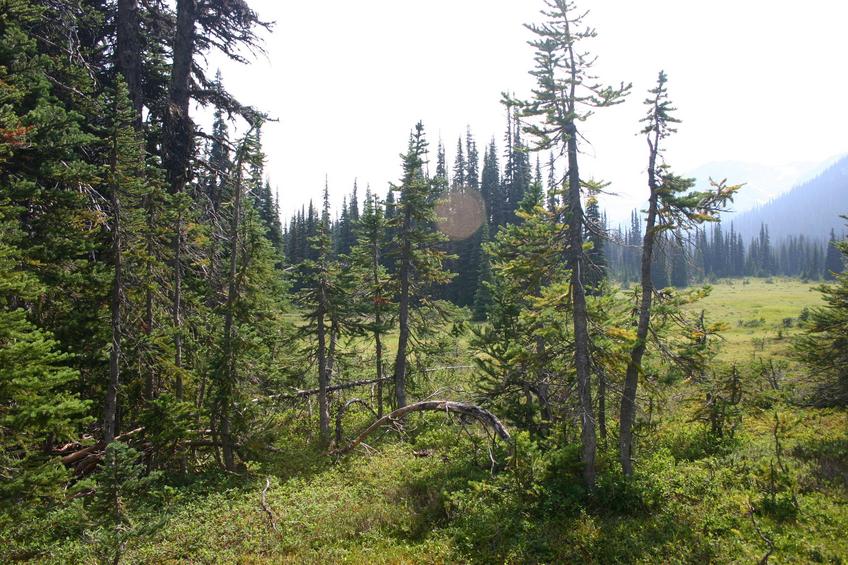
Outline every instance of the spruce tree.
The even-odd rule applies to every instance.
[[[426,176],[425,169],[427,146],[423,126],[419,121],[411,134],[407,151],[402,157],[403,176],[400,184],[391,188],[399,194],[390,227],[394,228],[393,251],[398,288],[398,312],[399,333],[394,372],[395,400],[398,408],[407,404],[408,350],[412,331],[410,319],[410,312],[413,306],[413,300],[421,301],[426,300],[431,286],[446,283],[451,279],[442,266],[446,253],[438,248],[445,238],[430,228],[436,219],[435,214],[434,183]]]
[[[672,286],[679,288],[684,288],[688,286],[689,282],[688,266],[686,250],[682,242],[682,236],[678,231],[670,238],[671,254],[670,277],[669,281]]]
[[[810,372],[810,379],[815,387],[812,393],[812,400],[819,405],[843,406],[848,405],[848,271],[835,274],[833,283],[819,286],[818,290],[822,295],[825,306],[811,309],[809,318],[804,327],[804,333],[794,341],[794,357],[807,366]],[[848,260],[848,240],[831,243],[841,253],[843,262]]]
[[[0,437],[0,465],[4,470],[4,477],[0,484],[0,500],[21,501],[33,497],[56,497],[60,495],[63,481],[67,478],[67,471],[51,457],[49,451],[58,442],[76,439],[83,424],[88,422],[89,402],[81,399],[78,393],[79,372],[71,366],[71,356],[62,352],[57,342],[51,334],[40,329],[26,319],[26,309],[9,305],[30,303],[43,295],[43,288],[36,278],[21,268],[22,255],[18,245],[24,238],[15,218],[23,211],[10,205],[7,199],[0,197],[0,399],[0,424],[4,430]],[[0,151],[9,149],[0,145]]]
[[[481,253],[479,265],[477,281],[472,311],[472,319],[479,322],[487,320],[488,312],[491,306],[492,298],[490,286],[492,278],[491,266],[488,252],[487,251],[490,240],[488,223],[484,223],[481,229],[480,247]]]
[[[383,339],[393,326],[393,305],[390,299],[393,292],[391,278],[381,261],[387,246],[387,223],[382,204],[376,194],[372,195],[369,190],[366,192],[362,215],[357,225],[357,243],[352,252],[352,258],[358,270],[356,287],[361,291],[360,302],[360,314],[364,316],[363,329],[373,336],[375,355],[375,377],[377,381],[377,416],[382,418],[383,412],[384,345]]]
[[[667,248],[666,234],[676,229],[687,231],[706,221],[718,221],[718,215],[740,186],[727,186],[723,183],[715,184],[707,192],[692,191],[694,180],[673,175],[663,160],[664,141],[675,131],[674,125],[680,121],[672,114],[676,110],[668,99],[666,74],[660,70],[655,88],[649,91],[649,97],[645,100],[648,110],[642,121],[646,125],[640,132],[646,136],[649,148],[648,163],[648,178],[649,202],[641,259],[641,297],[638,310],[636,340],[631,349],[626,372],[619,417],[619,458],[624,474],[630,476],[633,471],[633,427],[635,423],[638,380],[651,326],[651,313],[655,290],[667,285],[665,259]]]
[[[837,242],[834,230],[831,230],[830,238],[827,247],[824,272],[824,276],[825,280],[835,280],[837,275],[844,271],[844,265]]]
[[[494,234],[499,226],[505,224],[505,204],[501,184],[500,173],[496,146],[493,138],[484,153],[483,166],[481,178],[481,194],[486,210],[486,215],[489,225],[490,233]]]
[[[344,294],[349,290],[344,283],[345,279],[339,264],[333,257],[333,245],[330,231],[331,225],[328,187],[325,183],[322,211],[316,227],[316,234],[308,239],[313,258],[304,261],[301,266],[302,288],[298,301],[307,309],[304,316],[308,324],[300,330],[302,336],[315,339],[314,346],[310,347],[318,366],[318,377],[319,431],[322,444],[327,445],[330,440],[330,401],[327,389],[330,385],[334,365],[336,344],[341,330],[343,311],[352,306]]]
[[[588,294],[594,294],[599,291],[602,283],[607,277],[607,260],[605,250],[608,237],[600,212],[598,200],[596,194],[590,194],[586,202],[585,239],[592,245],[586,252],[586,273],[585,284]]]
[[[584,213],[582,203],[582,186],[578,163],[578,125],[586,120],[596,108],[609,106],[622,102],[630,86],[609,87],[587,79],[595,59],[580,51],[583,42],[595,37],[595,31],[585,25],[584,16],[573,3],[565,0],[545,0],[547,8],[542,13],[546,19],[543,24],[533,24],[526,26],[536,37],[529,42],[535,50],[536,68],[530,73],[538,80],[533,100],[523,103],[506,100],[528,118],[535,118],[537,122],[526,127],[526,131],[535,139],[535,150],[557,150],[568,155],[567,183],[563,195],[570,238],[565,255],[572,277],[571,287],[574,340],[574,364],[578,379],[578,393],[581,405],[582,449],[585,482],[590,489],[594,488],[596,472],[595,466],[596,438],[590,374],[591,368],[588,314],[585,295],[586,259],[584,253]],[[514,173],[509,180],[516,183]]]

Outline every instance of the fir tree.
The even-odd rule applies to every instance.
[[[432,197],[433,183],[426,175],[424,169],[427,147],[423,126],[419,121],[411,135],[407,152],[402,157],[403,174],[400,186],[393,186],[393,191],[399,194],[395,214],[389,225],[395,229],[393,245],[398,284],[399,324],[399,334],[394,371],[395,399],[398,407],[405,407],[407,395],[408,348],[411,335],[410,314],[413,298],[420,300],[427,298],[428,287],[448,282],[451,276],[441,267],[446,254],[437,247],[444,240],[444,236],[430,229],[435,220],[435,201]]]
[[[675,287],[680,288],[684,288],[688,286],[689,282],[688,265],[685,247],[682,243],[682,235],[678,232],[671,237],[670,241],[671,251],[670,284]]]
[[[362,293],[360,313],[365,317],[363,328],[373,336],[375,352],[375,377],[377,381],[377,416],[382,418],[383,412],[384,345],[383,338],[393,326],[393,305],[390,300],[392,293],[392,280],[382,263],[382,258],[387,246],[387,224],[382,205],[378,197],[366,191],[362,216],[357,225],[358,241],[352,252],[354,264],[358,267],[357,286]]]
[[[501,188],[501,184],[497,150],[494,139],[492,139],[484,154],[481,184],[481,194],[486,210],[486,215],[489,225],[491,233],[495,233],[498,227],[505,223],[504,197]]]
[[[472,312],[474,321],[485,321],[489,310],[491,306],[492,298],[490,286],[492,278],[491,266],[488,253],[486,251],[488,245],[490,241],[488,224],[484,222],[481,231],[480,245],[481,255],[478,272],[477,283],[475,292]]]
[[[666,260],[667,240],[665,234],[676,230],[687,231],[706,221],[718,221],[718,215],[740,186],[727,186],[722,182],[703,192],[692,191],[694,180],[673,175],[663,160],[664,141],[676,131],[674,125],[680,121],[673,115],[675,109],[668,98],[666,73],[660,71],[655,88],[650,91],[645,103],[649,107],[646,116],[641,120],[645,125],[641,132],[646,138],[649,146],[648,171],[649,204],[641,260],[641,295],[638,309],[636,340],[631,349],[626,372],[619,417],[619,457],[624,474],[630,476],[633,471],[633,426],[635,422],[638,379],[651,325],[651,313],[655,290],[668,286]]]
[[[545,23],[527,26],[536,37],[529,42],[534,48],[536,65],[531,74],[538,80],[533,101],[516,105],[526,117],[535,117],[539,121],[525,129],[535,140],[535,150],[550,150],[555,148],[568,155],[568,183],[563,195],[571,238],[566,256],[573,279],[571,287],[574,340],[574,364],[578,379],[578,393],[580,398],[582,434],[581,439],[585,482],[590,489],[594,488],[596,472],[595,467],[596,440],[590,374],[591,369],[588,314],[584,286],[586,261],[583,250],[584,236],[584,217],[578,161],[578,125],[587,119],[595,108],[618,104],[628,92],[630,86],[610,87],[585,79],[585,75],[590,75],[594,59],[580,51],[583,42],[595,36],[594,29],[585,26],[584,17],[571,2],[563,0],[546,0]],[[524,167],[516,167],[509,179],[513,184],[523,181],[515,177]],[[516,140],[516,146],[521,146],[520,140]]]
[[[804,334],[798,337],[794,344],[795,357],[808,367],[816,388],[813,393],[813,400],[820,405],[832,405],[843,406],[848,404],[848,272],[837,273],[832,284],[818,286],[826,306],[812,309],[809,318],[804,327]],[[842,254],[842,261],[848,260],[848,239],[831,244]]]
[[[607,277],[607,260],[605,250],[607,237],[606,228],[602,220],[596,194],[590,194],[586,203],[585,238],[592,246],[586,251],[586,269],[585,284],[588,294],[598,293],[602,283]]]
[[[837,243],[834,230],[831,230],[830,239],[828,243],[825,262],[824,277],[827,280],[835,280],[837,275],[843,272],[844,268],[844,264]]]

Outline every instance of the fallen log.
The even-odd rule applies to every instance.
[[[473,418],[492,431],[504,441],[508,441],[512,438],[507,430],[494,414],[476,405],[446,400],[431,400],[411,404],[396,410],[376,420],[367,428],[343,448],[337,448],[330,453],[337,455],[348,453],[365,440],[369,435],[382,426],[400,419],[413,412],[432,411],[438,411],[458,414]]]
[[[258,398],[254,398],[252,402],[257,402],[268,399],[275,400],[295,400],[319,394],[321,390],[318,388],[301,390],[291,394],[281,394]],[[326,390],[329,393],[356,387],[366,386],[380,382],[390,381],[394,378],[390,376],[377,379],[354,381],[329,386]]]
[[[67,467],[75,467],[78,475],[82,475],[93,469],[104,455],[106,444],[101,440],[94,444],[80,449],[79,450],[63,456],[60,461]],[[140,427],[115,437],[113,441],[122,441],[142,431],[144,427]]]

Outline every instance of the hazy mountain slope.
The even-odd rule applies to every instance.
[[[727,214],[723,221],[727,223],[732,221],[737,231],[741,233],[746,240],[758,233],[761,223],[768,224],[772,240],[776,241],[788,235],[804,234],[810,237],[823,239],[828,237],[831,229],[836,229],[838,234],[844,231],[845,221],[838,216],[848,214],[848,156],[843,156],[815,177],[799,184],[789,191],[765,203],[743,212]],[[747,186],[742,191],[749,190]]]
[[[728,184],[745,183],[744,189],[738,196],[733,205],[733,210],[740,213],[765,204],[785,192],[820,173],[832,163],[799,162],[786,164],[776,167],[756,163],[737,161],[714,161],[700,166],[693,170],[685,172],[687,176],[696,178],[696,188],[708,189],[710,177],[717,181],[727,178]]]

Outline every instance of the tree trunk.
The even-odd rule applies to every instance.
[[[330,418],[328,396],[327,389],[329,385],[328,380],[327,364],[326,331],[325,323],[326,309],[326,297],[323,280],[321,283],[318,310],[316,318],[318,347],[317,355],[318,359],[318,370],[319,392],[318,396],[319,406],[319,421],[320,441],[322,446],[328,445],[330,437]]]
[[[139,32],[138,4],[137,0],[117,0],[117,19],[116,23],[117,33],[116,58],[118,67],[124,77],[128,90],[129,97],[134,113],[133,126],[136,131],[140,131],[141,127],[143,100],[143,93],[141,71],[141,50]]]
[[[577,131],[574,122],[569,122],[566,132],[568,136],[567,146],[568,158],[568,185],[565,199],[568,204],[568,225],[570,236],[570,249],[568,255],[568,266],[571,272],[571,281],[575,358],[575,366],[578,384],[578,391],[581,409],[581,435],[583,471],[585,483],[590,490],[594,488],[596,476],[595,461],[597,445],[591,386],[591,371],[589,347],[588,314],[583,279],[584,254],[583,249],[583,215],[578,164]]]
[[[408,237],[411,226],[410,210],[405,210],[403,226],[403,243],[399,275],[400,279],[399,314],[399,333],[397,355],[394,370],[395,395],[397,408],[403,408],[406,404],[407,348],[410,334],[409,325],[410,282],[411,244]]]
[[[455,413],[475,419],[483,425],[489,428],[500,438],[504,441],[510,441],[511,437],[508,431],[494,414],[476,405],[444,400],[432,400],[415,403],[396,409],[391,413],[376,420],[353,440],[344,447],[337,447],[334,453],[339,454],[348,453],[363,442],[370,434],[384,425],[396,422],[412,412],[425,411],[436,411],[446,413]]]
[[[240,238],[239,239],[242,192],[242,169],[244,146],[239,148],[239,154],[235,168],[236,180],[234,188],[234,201],[231,224],[230,245],[230,260],[228,278],[228,289],[224,325],[224,346],[225,372],[219,391],[218,406],[221,425],[221,441],[225,468],[230,471],[235,470],[233,442],[231,433],[230,420],[230,408],[232,401],[232,395],[236,380],[236,366],[234,343],[234,311],[239,290],[237,275]]]
[[[109,381],[104,411],[103,435],[105,444],[111,443],[118,432],[117,411],[117,399],[120,382],[121,347],[122,337],[121,314],[121,307],[123,291],[120,209],[120,202],[117,183],[115,178],[117,166],[117,135],[113,141],[113,151],[111,167],[112,183],[111,189],[113,221],[112,232],[112,249],[114,276],[111,298],[111,345],[109,367]]]
[[[607,386],[605,373],[603,369],[598,369],[598,421],[599,435],[605,448],[607,444],[606,406],[606,392]]]
[[[168,104],[166,109],[163,136],[163,163],[171,194],[181,194],[187,181],[193,142],[193,128],[189,115],[191,68],[195,47],[196,0],[177,0],[177,19],[174,40]],[[174,287],[172,319],[175,331],[174,339],[176,375],[175,392],[178,399],[183,400],[182,366],[183,362],[182,315],[182,283],[183,211],[180,207],[177,214],[174,241]]]
[[[383,413],[383,368],[381,335],[379,331],[374,332],[375,343],[376,359],[375,363],[376,367],[377,389],[377,413],[378,417],[382,417]],[[380,322],[379,309],[375,318],[378,325]]]
[[[375,292],[374,302],[375,306],[375,332],[374,330],[376,364],[377,392],[377,418],[383,417],[383,362],[382,358],[383,350],[381,335],[382,330],[381,326],[382,322],[381,315],[381,298],[377,294],[379,286],[380,249],[375,237],[372,250],[372,280]]]
[[[636,341],[631,351],[626,372],[621,403],[619,429],[619,457],[624,474],[629,477],[633,472],[632,459],[633,427],[635,421],[638,378],[645,349],[649,329],[653,290],[651,266],[655,236],[655,228],[658,209],[658,183],[656,175],[657,144],[659,140],[655,138],[654,144],[649,141],[650,153],[648,174],[649,178],[650,197],[646,229],[643,239],[641,263],[641,299],[637,329]]]
[[[154,228],[152,199],[149,194],[144,197],[145,212],[146,216],[145,237],[146,253],[147,251],[145,281],[146,285],[145,296],[145,313],[143,330],[146,340],[146,347],[150,349],[153,324],[153,286],[154,282],[153,267],[154,248],[153,241],[153,232]],[[154,383],[155,373],[152,363],[148,362],[145,371],[144,397],[149,401],[155,397],[155,388]]]
[[[175,379],[175,395],[178,400],[182,400],[184,395],[182,373],[183,360],[182,339],[182,261],[181,253],[183,246],[182,235],[183,227],[182,210],[178,210],[175,229],[176,233],[173,240],[174,254],[174,292],[172,308],[172,322],[175,329],[174,343],[175,349],[174,358],[176,370]]]

